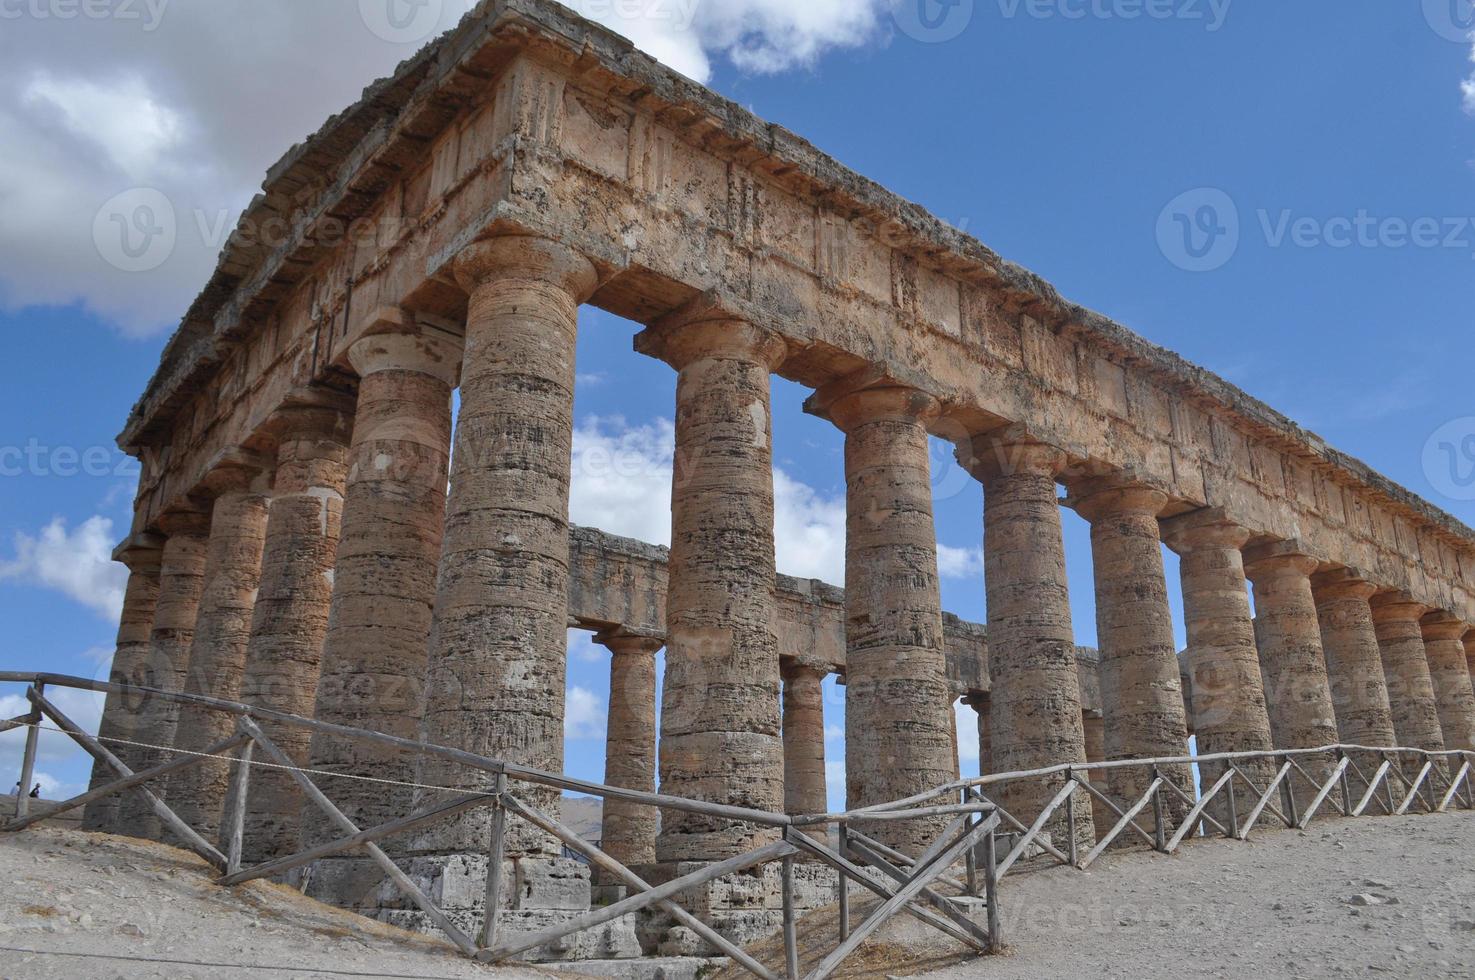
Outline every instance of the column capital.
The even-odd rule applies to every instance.
[[[1168,547],[1180,555],[1206,548],[1227,548],[1242,549],[1252,536],[1252,532],[1230,518],[1222,508],[1206,508],[1201,510],[1160,521],[1164,540]]]
[[[807,676],[817,677],[822,680],[832,672],[829,665],[816,661],[799,658],[781,659],[780,666],[781,679],[787,680]]]
[[[156,524],[167,537],[186,536],[205,537],[209,535],[211,520],[210,507],[206,504],[192,502],[166,511],[157,518]]]
[[[1468,626],[1453,614],[1443,610],[1434,610],[1424,615],[1419,621],[1425,640],[1447,640],[1462,641]]]
[[[976,437],[958,452],[959,464],[985,484],[999,477],[1019,475],[1056,478],[1069,467],[1069,456],[1064,449],[1011,429],[998,433],[990,433]]]
[[[929,424],[941,415],[941,401],[930,394],[914,387],[894,382],[867,369],[859,374],[839,379],[820,388],[805,403],[804,408],[807,413],[830,420],[843,431],[848,432],[859,426],[879,421],[895,421]]]
[[[474,241],[461,250],[453,261],[453,274],[458,284],[469,293],[494,280],[503,279],[537,280],[558,285],[580,304],[592,296],[598,285],[598,272],[585,255],[564,244],[547,238],[525,235],[506,235]]]
[[[452,387],[458,384],[464,346],[464,338],[439,327],[420,321],[413,312],[397,307],[383,307],[375,312],[372,323],[363,336],[348,349],[347,358],[354,371],[362,378],[376,373],[400,371],[429,375]]]
[[[1375,623],[1407,622],[1419,623],[1423,616],[1430,611],[1430,607],[1416,601],[1408,593],[1394,590],[1385,590],[1374,595],[1371,602]]]
[[[166,539],[163,535],[151,532],[143,532],[133,535],[122,541],[115,549],[112,555],[113,560],[128,567],[132,572],[143,574],[158,571],[161,565],[163,549]]]
[[[1318,600],[1325,599],[1353,598],[1368,601],[1379,591],[1379,586],[1369,579],[1369,573],[1357,568],[1345,567],[1317,572],[1312,577],[1313,590]]]
[[[206,476],[202,479],[198,492],[205,496],[216,498],[230,494],[265,490],[271,468],[269,457],[256,451],[242,447],[232,447],[217,454],[208,467]]]
[[[1151,483],[1122,473],[1085,478],[1068,484],[1069,499],[1065,503],[1090,523],[1125,515],[1161,516],[1171,497],[1165,490]]]
[[[1308,553],[1300,540],[1281,540],[1254,545],[1244,550],[1244,560],[1247,578],[1257,582],[1285,576],[1308,578],[1322,565],[1321,560]]]
[[[788,343],[777,334],[730,314],[709,309],[692,316],[679,314],[650,326],[635,338],[635,351],[663,360],[678,372],[698,360],[730,356],[764,364],[770,372],[775,371],[788,355]]]
[[[271,415],[266,424],[265,431],[278,441],[319,437],[347,443],[351,434],[355,399],[350,395],[322,388],[299,389],[289,395]]]
[[[622,630],[608,630],[595,634],[594,641],[605,647],[615,656],[639,656],[653,658],[666,644],[664,637],[626,632]]]
[[[963,702],[971,707],[976,711],[986,707],[989,704],[990,696],[987,692],[968,692],[962,695]]]
[[[1470,657],[1475,658],[1475,626],[1469,626],[1467,623],[1467,631],[1463,637],[1463,642]]]

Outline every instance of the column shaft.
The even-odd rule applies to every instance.
[[[991,690],[992,761],[995,771],[1012,772],[1086,761],[1076,650],[1070,610],[1056,476],[1067,462],[1062,452],[1039,444],[988,444],[973,447],[985,490],[985,562]],[[1033,822],[1060,787],[1037,780],[1006,783],[997,789],[997,801],[1026,826]],[[1076,802],[1078,840],[1086,846],[1094,845],[1095,835],[1088,794],[1082,789]],[[1046,828],[1058,844],[1068,837],[1064,806]]]
[[[140,535],[132,538],[118,549],[114,558],[130,568],[109,680],[119,684],[140,683],[148,662],[149,646],[160,588],[160,564],[164,539],[156,535]],[[132,764],[131,747],[112,740],[132,738],[140,702],[136,695],[108,693],[99,729],[99,736],[105,746],[125,763]],[[115,795],[88,806],[84,811],[83,829],[90,832],[115,832],[120,799]],[[95,789],[118,778],[112,768],[98,761],[93,768],[90,788]]]
[[[272,424],[278,435],[275,477],[265,536],[259,592],[252,619],[241,696],[243,703],[311,718],[327,624],[341,519],[351,404],[324,396],[324,404],[292,406],[279,411]],[[303,796],[290,774],[262,768],[251,775],[244,851],[248,861],[265,861],[297,849]],[[271,739],[298,764],[307,763],[310,732],[284,726],[265,726]]]
[[[451,435],[451,395],[461,355],[461,341],[431,328],[421,329],[401,311],[385,311],[380,330],[352,347],[348,357],[360,376],[332,598],[316,699],[318,720],[415,739],[424,708],[423,696],[437,567],[442,543]],[[403,751],[318,734],[309,746],[312,769],[412,783],[417,759]],[[368,908],[383,873],[364,856],[351,854],[318,864],[313,874],[313,896],[350,908]],[[407,787],[340,780],[335,782],[334,801],[358,826],[374,826],[410,812],[415,792]],[[302,810],[303,844],[308,847],[342,835],[317,807],[309,803]],[[384,845],[393,853],[403,842],[393,839]]]
[[[656,654],[664,644],[658,639],[636,636],[612,635],[597,639],[612,652],[605,776],[607,785],[653,793],[656,787]],[[628,867],[654,864],[660,813],[656,808],[612,799],[604,801],[602,849]]]
[[[1087,762],[1096,763],[1107,761],[1106,748],[1106,723],[1104,717],[1083,712],[1082,723],[1085,739]],[[1106,804],[1093,795],[1091,799],[1092,813],[1096,825],[1104,833],[1117,823],[1118,817]],[[1093,788],[1105,790],[1109,788],[1109,782],[1102,772],[1097,771],[1088,774],[1088,778],[1093,782]],[[1140,791],[1136,797],[1142,796]]]
[[[678,796],[770,810],[782,809],[784,793],[776,619],[770,375],[786,349],[781,341],[740,321],[720,319],[664,327],[642,338],[643,349],[658,354],[678,370],[676,428],[667,618],[668,634],[660,761],[662,790]],[[735,856],[773,837],[772,832],[744,824],[671,811],[664,813],[657,857],[662,861],[704,861]]]
[[[426,686],[425,732],[429,741],[553,772],[562,772],[569,584],[568,518],[578,306],[595,288],[596,272],[583,257],[556,243],[534,238],[502,237],[470,245],[456,260],[456,276],[469,295],[460,407],[433,618]],[[411,843],[411,850],[431,857],[485,853],[492,814],[484,808],[420,832]],[[507,840],[508,859],[535,854],[556,858],[561,849],[555,840],[520,821],[510,821]],[[472,785],[492,781],[435,758],[422,762],[419,781],[433,785]],[[557,815],[560,792],[517,784],[512,789],[536,808]]]
[[[1187,657],[1198,755],[1232,752],[1271,751],[1273,744],[1241,550],[1250,533],[1211,510],[1162,522],[1167,543],[1179,554],[1188,641]],[[1264,790],[1277,768],[1271,762],[1251,762],[1238,766]],[[1201,783],[1209,786],[1224,772],[1222,763],[1202,766]],[[1221,817],[1228,805],[1215,808]]]
[[[1340,742],[1347,744],[1393,747],[1396,742],[1391,706],[1370,602],[1378,588],[1352,569],[1319,573],[1312,581]],[[1369,779],[1382,760],[1374,755],[1358,753],[1352,760]]]
[[[827,672],[821,669],[795,664],[783,670],[783,733],[785,792],[785,812],[792,815],[825,813],[829,810],[825,768],[825,731],[823,707],[823,682]],[[813,833],[822,837],[825,832],[821,829]]]
[[[846,432],[845,459],[847,486],[846,565],[846,678],[847,808],[861,808],[905,798],[955,780],[957,771],[956,728],[947,673],[926,423],[939,411],[934,399],[911,388],[883,387],[845,394],[827,407],[828,415]],[[859,828],[904,853],[925,852],[949,821],[944,817],[929,821],[879,822]]]
[[[1319,564],[1316,559],[1299,552],[1285,542],[1253,548],[1247,557],[1247,573],[1253,582],[1257,625],[1257,644],[1273,740],[1278,749],[1318,748],[1338,742],[1338,733],[1318,615],[1310,577]],[[1297,760],[1312,779],[1324,784],[1334,765],[1331,755]],[[1289,777],[1300,808],[1308,807],[1319,789],[1295,772]]]
[[[1373,599],[1373,618],[1389,695],[1396,740],[1401,747],[1440,752],[1445,748],[1436,699],[1420,621],[1427,608],[1397,594],[1383,593]]]
[[[204,581],[209,535],[209,514],[200,510],[166,514],[159,523],[167,538],[162,551],[159,590],[146,660],[133,680],[139,685],[177,694],[183,690]],[[142,694],[127,738],[159,747],[173,746],[179,714],[179,703]],[[161,830],[157,819],[139,793],[128,793],[118,799],[117,832],[129,836],[157,839]],[[137,772],[166,762],[165,749],[129,746],[123,759]]]
[[[1444,612],[1433,612],[1423,618],[1422,627],[1428,662],[1444,744],[1447,750],[1475,750],[1475,697],[1462,638],[1466,628],[1464,623],[1452,615]]]
[[[1186,755],[1187,721],[1162,552],[1161,533],[1157,518],[1167,504],[1167,495],[1151,487],[1112,481],[1083,488],[1074,506],[1090,522],[1095,580],[1101,692],[1104,716],[1105,760],[1172,757]],[[1146,768],[1110,770],[1101,777],[1116,797],[1129,804],[1140,798],[1154,779],[1151,769]],[[1189,766],[1167,766],[1161,772],[1191,796],[1192,774]],[[1189,807],[1175,797],[1168,800],[1167,810],[1175,825]]]
[[[231,489],[216,498],[213,510],[204,584],[184,693],[232,701],[240,699],[255,600],[257,596],[268,515],[268,497],[256,489]],[[232,770],[228,763],[211,762],[178,772],[168,780],[167,801],[178,816],[209,841],[216,838]],[[188,704],[181,706],[174,746],[180,750],[200,752],[229,736],[236,726],[234,716]]]

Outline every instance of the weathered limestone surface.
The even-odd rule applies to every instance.
[[[1421,622],[1428,663],[1445,747],[1449,750],[1475,750],[1475,697],[1462,638],[1467,627],[1463,622],[1445,612],[1434,612],[1425,616]]]
[[[451,392],[459,377],[462,339],[395,307],[381,310],[378,329],[350,348],[347,357],[359,379],[332,599],[316,697],[316,717],[322,721],[410,738],[419,733],[436,576],[443,531],[451,436]],[[411,783],[417,762],[411,754],[360,741],[315,734],[310,745],[310,764],[316,770]],[[383,874],[371,860],[354,852],[317,864],[309,893],[354,908],[366,908]],[[339,780],[334,783],[334,802],[360,827],[373,827],[410,812],[414,792],[405,786]],[[341,831],[310,802],[302,810],[302,843],[309,847],[341,836]],[[384,844],[394,854],[403,841],[393,838]]]
[[[1396,737],[1399,746],[1440,752],[1445,748],[1436,699],[1420,621],[1428,608],[1397,593],[1381,593],[1372,600],[1373,617],[1388,689]]]
[[[985,482],[984,544],[991,687],[991,757],[995,771],[1020,771],[1086,761],[1076,653],[1070,610],[1056,477],[1067,463],[1063,452],[1037,443],[980,440],[972,448],[969,468]],[[1026,826],[1032,823],[1059,788],[1034,779],[995,786],[998,802]],[[1077,837],[1088,849],[1095,840],[1088,792],[1077,793]],[[1069,837],[1063,806],[1045,829],[1058,842]]]
[[[258,596],[270,496],[262,489],[263,469],[248,463],[245,468],[221,467],[222,492],[213,505],[204,584],[183,693],[234,701],[240,701],[255,602]],[[212,762],[178,772],[167,781],[167,799],[177,815],[208,840],[216,840],[232,771],[228,764]],[[180,706],[175,748],[199,753],[231,735],[235,728],[234,716],[186,704]]]
[[[121,441],[146,457],[137,528],[141,531],[192,487],[221,445],[250,437],[292,385],[333,377],[340,352],[358,340],[379,305],[415,298],[457,317],[461,300],[444,287],[444,274],[459,247],[491,222],[559,236],[608,262],[614,273],[593,300],[605,309],[649,323],[708,290],[733,298],[757,322],[790,338],[806,351],[785,368],[797,379],[818,386],[866,364],[940,397],[960,424],[1027,420],[1044,438],[1123,472],[1138,467],[1168,488],[1178,510],[1220,506],[1259,536],[1303,538],[1319,559],[1372,570],[1378,581],[1475,622],[1475,544],[1468,529],[1238,390],[1062,297],[1042,280],[831,160],[800,139],[658,65],[613,34],[541,0],[496,0],[413,58],[274,167],[246,219],[256,224],[296,217],[373,220],[378,249],[322,242],[306,234],[273,251],[233,240],[132,417]],[[173,446],[167,466],[153,449]]]
[[[425,737],[430,741],[555,772],[562,772],[568,582],[568,516],[577,307],[595,285],[595,271],[581,255],[546,240],[508,236],[479,242],[462,251],[456,265],[457,279],[470,296],[461,385],[461,399],[426,685]],[[491,812],[483,808],[415,835],[410,850],[425,855],[483,854],[488,840]],[[510,822],[508,855],[558,855],[557,843],[520,820]],[[469,786],[492,778],[427,758],[417,781],[431,785]],[[556,816],[559,793],[520,785],[514,790],[532,805]]]
[[[141,686],[177,693],[183,691],[201,595],[204,589],[210,526],[208,509],[167,513],[158,526],[167,537],[162,552],[158,595],[146,659],[133,680]],[[139,699],[126,737],[156,747],[128,746],[124,761],[137,772],[165,762],[167,747],[173,745],[177,727],[179,703],[145,695]],[[140,794],[123,794],[118,803],[116,831],[122,835],[153,839],[159,838],[160,823]]]
[[[1187,722],[1163,558],[1159,516],[1167,506],[1167,496],[1156,488],[1108,478],[1073,488],[1075,508],[1091,525],[1104,731],[1104,760],[1173,757],[1187,755]],[[1117,797],[1129,805],[1139,799],[1154,779],[1151,769],[1110,770],[1102,779]],[[1161,773],[1191,796],[1193,781],[1190,766],[1169,766]],[[1168,800],[1168,812],[1177,823],[1189,808],[1177,797]]]
[[[956,730],[947,676],[926,424],[940,409],[931,398],[910,388],[878,387],[849,392],[810,408],[826,414],[844,431],[847,490],[846,557],[846,689],[847,807],[860,808],[909,797],[953,780],[957,772]],[[945,819],[875,823],[859,828],[890,846],[916,856],[927,850],[949,822]]]
[[[596,639],[611,651],[611,673],[604,781],[610,785],[652,793],[656,788],[657,729],[656,724],[656,655],[664,645],[661,639],[635,635],[601,635]],[[604,801],[601,849],[628,867],[654,863],[661,813],[655,808],[612,799]]]
[[[1467,655],[1467,659],[1472,677],[1472,682],[1475,682],[1475,629],[1470,632],[1467,632],[1464,638],[1464,643]]]
[[[1104,717],[1083,713],[1083,724],[1087,761],[1093,763],[1107,761],[1106,748],[1105,721]],[[1091,802],[1093,819],[1097,828],[1104,833],[1114,826],[1118,819],[1117,814],[1103,801],[1092,795]],[[1105,791],[1111,789],[1105,774],[1092,772],[1087,776],[1093,783],[1093,787]],[[1142,795],[1138,792],[1137,799]]]
[[[114,559],[130,568],[109,680],[114,683],[143,683],[148,660],[150,640],[160,588],[160,570],[164,540],[160,535],[146,534],[126,540],[114,554]],[[107,696],[99,730],[99,738],[119,759],[132,766],[132,747],[112,740],[131,739],[136,726],[139,698],[114,693]],[[116,829],[119,798],[115,796],[87,806],[83,816],[83,828],[90,832],[110,832]],[[116,775],[110,767],[98,762],[94,766],[89,788],[94,789],[115,779]]]
[[[1310,577],[1318,568],[1317,560],[1305,554],[1296,542],[1280,542],[1252,547],[1245,556],[1246,573],[1254,585],[1257,645],[1274,746],[1287,749],[1318,748],[1338,742],[1338,732],[1318,614]],[[1333,767],[1331,757],[1311,757],[1298,762],[1312,778],[1324,784]],[[1292,785],[1300,812],[1310,805],[1319,790],[1293,771]]]
[[[662,790],[673,795],[777,811],[783,807],[783,762],[776,618],[770,374],[786,354],[782,342],[737,320],[699,318],[640,336],[639,347],[664,359],[678,371],[665,685],[663,696],[660,766]],[[746,852],[771,833],[743,824],[667,811],[663,816],[657,859],[666,862],[719,859]]]
[[[794,815],[823,813],[829,811],[825,767],[825,731],[823,705],[824,670],[797,663],[783,668],[783,728],[785,812]],[[824,834],[822,827],[817,833]]]
[[[274,430],[278,440],[274,481],[261,566],[260,589],[254,608],[240,699],[246,704],[306,716],[312,716],[333,585],[333,571],[340,530],[352,404],[344,399],[314,394],[278,414]],[[262,861],[294,852],[298,844],[303,797],[289,773],[258,769],[251,780],[243,850],[248,861]],[[266,726],[269,737],[294,760],[307,761],[311,735],[298,727]]]
[[[1354,569],[1318,573],[1312,580],[1340,741],[1347,744],[1393,747],[1396,743],[1392,712],[1370,601],[1378,588]],[[1353,759],[1369,778],[1379,763],[1375,757],[1359,754]]]
[[[1188,643],[1187,657],[1198,754],[1270,751],[1273,744],[1241,550],[1249,538],[1249,531],[1218,512],[1208,510],[1163,522],[1164,540],[1179,556]],[[1248,761],[1238,766],[1264,789],[1277,768],[1268,762]],[[1204,764],[1200,778],[1210,785],[1222,775],[1223,764]],[[1220,817],[1228,806],[1224,799]]]

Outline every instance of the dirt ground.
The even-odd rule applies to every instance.
[[[1061,868],[1006,879],[1000,904],[1008,955],[965,963],[928,975],[934,980],[1042,980],[1058,978],[1294,978],[1298,980],[1355,977],[1475,978],[1475,814],[1465,813],[1318,822],[1305,832],[1267,832],[1243,843],[1220,840],[1194,841],[1169,858],[1146,851],[1109,856],[1084,873]]]
[[[488,970],[458,957],[448,944],[425,940],[312,902],[289,889],[258,881],[228,891],[210,883],[204,863],[192,855],[153,843],[40,827],[0,839],[0,977],[4,980],[153,980],[278,980],[336,980],[343,977],[544,980],[553,974],[520,969]]]
[[[1086,874],[1062,868],[1017,873],[1005,881],[1000,906],[1008,952],[1004,956],[973,959],[931,929],[901,920],[839,975],[845,977],[929,976],[938,980],[993,980],[1241,978],[1449,977],[1475,979],[1475,813],[1328,821],[1303,832],[1266,832],[1246,843],[1212,840],[1189,843],[1173,858],[1140,851],[1108,855]],[[229,891],[212,885],[196,857],[155,844],[39,828],[0,839],[0,980],[147,979],[221,980],[342,977],[529,980],[554,976],[534,969],[483,969],[456,956],[446,944],[416,937],[308,901],[290,890],[260,882]],[[808,967],[835,944],[835,923],[821,911],[800,928]],[[771,942],[758,952],[777,966],[781,947]]]

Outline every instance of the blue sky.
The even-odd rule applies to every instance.
[[[914,0],[820,0],[793,8],[748,0],[695,9],[690,21],[616,25],[679,67],[1047,277],[1065,293],[1231,380],[1470,524],[1475,524],[1475,411],[1469,365],[1475,292],[1475,93],[1469,0],[1382,2],[1203,0],[988,0],[929,8],[943,26],[923,31]],[[0,311],[8,373],[0,397],[0,614],[9,626],[0,665],[96,675],[106,668],[121,580],[104,556],[128,524],[133,474],[111,442],[156,364],[168,329],[209,270],[209,250],[182,251],[156,272],[121,276],[99,262],[90,231],[97,205],[132,186],[160,187],[184,207],[239,209],[269,162],[411,50],[416,40],[387,40],[346,1],[212,6],[173,0],[155,24],[86,23],[27,13],[0,32]],[[582,319],[574,519],[653,539],[663,538],[662,490],[675,386],[670,369],[630,351],[636,326],[590,309]],[[837,580],[844,552],[840,434],[799,409],[807,391],[774,379],[782,570]],[[937,511],[947,609],[983,620],[980,490],[947,469],[940,449]],[[601,776],[608,657],[577,636],[571,646],[569,771]],[[1095,641],[1086,525],[1065,513],[1076,631],[1082,644]],[[80,760],[51,746],[41,769],[64,789],[82,779]],[[843,727],[843,696],[829,690],[827,725]],[[14,741],[0,741],[0,766],[13,769]],[[609,452],[632,465],[608,468]]]

